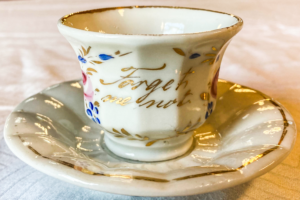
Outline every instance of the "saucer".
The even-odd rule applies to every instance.
[[[22,160],[31,166],[51,176],[76,185],[105,192],[138,196],[170,196],[191,195],[209,192],[226,188],[243,183],[261,175],[275,167],[289,154],[295,141],[296,135],[296,127],[293,119],[287,110],[279,103],[268,96],[256,90],[227,81],[219,79],[217,105],[215,110],[204,124],[194,132],[194,142],[189,151],[180,157],[170,160],[158,162],[142,162],[129,160],[118,157],[108,150],[103,139],[103,131],[100,126],[88,119],[84,112],[82,83],[78,80],[61,83],[47,88],[41,92],[28,98],[18,105],[8,118],[5,125],[4,136],[9,148]]]

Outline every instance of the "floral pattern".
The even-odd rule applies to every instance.
[[[94,98],[95,91],[99,93],[99,89],[94,90],[94,88],[91,80],[91,76],[93,76],[93,74],[98,73],[98,69],[87,64],[93,64],[91,65],[100,64],[104,63],[101,61],[106,61],[114,58],[116,58],[112,56],[107,54],[100,54],[96,56],[89,55],[91,49],[90,45],[87,49],[85,47],[81,46],[78,50],[79,54],[78,57],[78,61],[79,59],[82,68],[82,78],[84,93],[84,99],[86,103],[86,113],[88,117],[98,124],[102,124],[99,118],[99,102],[93,100]],[[119,57],[127,55],[133,52],[122,53],[119,50],[115,52],[115,56]],[[99,57],[100,61],[94,58],[98,58]]]
[[[94,91],[93,86],[91,80],[92,79],[88,76],[82,71],[83,80],[84,92],[84,96],[87,101],[93,101]]]
[[[106,61],[104,60],[108,60],[114,58],[113,56],[105,54],[99,54],[99,57],[100,59]]]
[[[214,98],[218,97],[217,96],[217,87],[219,74],[220,68],[219,68],[215,74],[215,75],[212,81],[211,92],[211,96]]]
[[[86,59],[85,60],[82,56],[78,55],[78,59],[80,62],[85,64],[87,62]]]
[[[188,58],[193,59],[200,57],[201,55],[198,53],[195,53],[193,54]]]
[[[87,78],[86,74],[82,71],[83,83],[83,85],[86,85]]]
[[[82,46],[78,50],[79,54],[78,57],[77,57],[80,62],[80,63],[85,64],[89,63],[93,65],[98,64],[102,64],[103,62],[101,61],[106,61],[115,58],[114,56],[102,53],[97,56],[88,56],[89,52],[90,53],[91,48],[90,45],[87,49]],[[119,50],[115,52],[115,54],[116,56],[121,57],[129,54],[133,52],[129,52],[121,54],[121,52]],[[99,57],[100,60],[94,59],[98,57]]]
[[[211,114],[213,110],[213,102],[212,100],[209,104],[208,102],[207,111],[205,117],[206,120]]]
[[[100,120],[98,116],[99,114],[99,102],[95,102],[93,105],[94,90],[90,76],[94,73],[98,73],[96,68],[87,67],[86,72],[82,71],[82,77],[84,88],[84,97],[86,104],[86,112],[89,117],[96,123],[101,124]],[[87,49],[82,46],[79,48],[79,52],[78,59],[80,63],[85,64],[89,63],[93,65],[97,64],[101,64],[105,61],[107,61],[115,58],[115,56],[118,57],[124,56],[129,54],[133,52],[121,53],[119,50],[114,53],[114,56],[107,54],[101,53],[96,56],[88,56],[91,49],[90,45]],[[217,85],[219,73],[219,68],[215,74],[212,80],[210,89],[210,93],[213,98],[216,98],[217,94]],[[196,52],[191,54],[186,52],[179,48],[173,48],[174,52],[184,57],[188,56],[189,59],[196,59],[202,56],[201,54]],[[219,60],[219,55],[212,53],[208,53],[204,55],[210,57],[200,63],[209,62],[210,65]],[[207,107],[207,111],[205,117],[206,120],[211,114],[213,110],[213,101],[209,101]],[[214,51],[218,50],[214,47],[211,48]],[[101,60],[92,60],[96,57]]]
[[[86,112],[89,118],[90,118],[96,123],[101,124],[99,117],[99,108],[91,102],[88,102],[88,106],[86,110]]]
[[[182,56],[186,56],[186,54],[182,49],[178,48],[173,48],[174,51],[178,54]],[[199,53],[194,53],[190,55],[189,58],[189,59],[193,59],[197,58],[201,56]]]
[[[99,61],[92,59],[92,56],[87,57],[89,56],[88,55],[90,51],[91,47],[90,46],[86,49],[82,46],[80,47],[78,51],[79,51],[78,60],[81,62],[79,63],[86,64],[88,62],[94,65],[96,64],[100,64],[103,62]]]

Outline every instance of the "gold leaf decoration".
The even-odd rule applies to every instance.
[[[98,71],[93,68],[87,68],[87,72],[88,71],[96,72],[97,74],[97,72]]]
[[[179,48],[173,48],[174,51],[178,54],[182,56],[185,56],[185,53]]]
[[[96,92],[100,92],[100,91],[97,87],[95,90]]]
[[[132,138],[126,138],[129,140],[136,140],[138,139]]]
[[[212,47],[212,50],[215,51],[217,50],[216,47]]]
[[[127,55],[133,52],[127,52],[129,53],[125,53],[119,56],[119,57]]]
[[[187,134],[188,133],[195,130],[196,129],[200,126],[201,122],[201,117],[199,117],[199,118],[192,126],[191,121],[187,124],[187,126],[180,131],[177,131],[177,135]]]
[[[123,127],[121,130],[122,133],[128,136],[130,135]]]
[[[95,106],[99,107],[100,105],[98,101],[95,101],[94,104]]]
[[[82,47],[83,55],[86,56],[87,54],[87,53],[86,49],[82,46],[80,47]]]
[[[185,132],[191,128],[192,124],[191,120],[185,128],[184,128],[182,132]]]
[[[115,52],[115,55],[121,54],[120,53],[119,49],[118,51]]]
[[[205,60],[200,63],[210,62],[208,61],[214,61],[214,59],[212,58]]]
[[[84,54],[82,55],[86,56],[89,52],[91,48],[90,45],[87,50],[82,46],[81,46]]]
[[[122,127],[121,132],[113,128],[112,129],[112,133],[111,131],[107,131],[112,134],[116,137],[125,138],[128,140],[135,140],[144,141],[149,140],[149,137],[145,136],[146,137],[143,137],[137,134],[135,136],[131,134],[123,128]]]
[[[90,72],[87,72],[88,75],[94,75]]]
[[[88,55],[91,48],[90,45],[87,50],[87,53]]]
[[[113,128],[112,130],[115,132],[120,134],[120,132]]]
[[[93,61],[95,60],[91,61],[92,62],[96,64],[101,64],[103,62],[99,61]]]
[[[146,145],[146,146],[150,146],[157,142],[157,140],[153,140],[155,141],[148,142]]]

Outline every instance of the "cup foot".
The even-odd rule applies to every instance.
[[[147,147],[135,146],[131,145],[127,145],[112,138],[106,134],[104,134],[104,137],[105,143],[108,149],[115,154],[121,157],[133,160],[153,162],[154,161],[160,161],[172,159],[178,157],[182,155],[188,151],[192,145],[193,141],[193,137],[192,136],[187,139],[173,145],[167,145],[163,143]]]

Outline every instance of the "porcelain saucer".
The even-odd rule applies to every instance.
[[[76,185],[105,192],[138,196],[172,196],[200,194],[233,186],[250,180],[265,173],[275,167],[289,154],[295,141],[296,135],[296,129],[294,121],[288,111],[281,105],[270,97],[256,90],[227,81],[219,79],[217,103],[216,109],[203,126],[194,131],[194,142],[192,148],[184,155],[175,159],[159,162],[142,162],[127,160],[119,157],[110,152],[106,147],[103,138],[103,129],[85,116],[83,107],[77,107],[83,104],[83,90],[81,81],[77,80],[61,83],[50,87],[20,103],[7,119],[4,132],[5,139],[10,149],[22,160],[33,167],[49,175]]]

